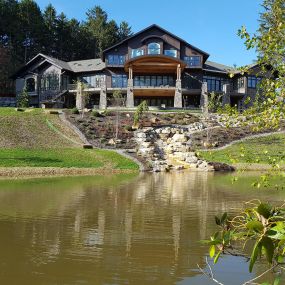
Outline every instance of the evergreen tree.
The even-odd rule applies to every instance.
[[[118,37],[120,41],[121,41],[127,38],[132,35],[131,27],[129,25],[126,21],[122,21],[120,24],[118,33]]]

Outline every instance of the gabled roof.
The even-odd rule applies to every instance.
[[[211,72],[225,73],[226,74],[230,72],[236,71],[235,70],[233,67],[225,65],[211,61],[206,61],[204,65],[203,66],[203,70]]]
[[[22,73],[24,72],[35,63],[38,61],[36,60],[44,59],[44,61],[48,62],[53,65],[57,66],[58,68],[70,71],[72,71],[69,66],[68,63],[40,53],[39,53],[27,63],[22,67],[14,74],[13,73],[12,78],[16,78],[17,77]]]
[[[76,73],[85,72],[99,71],[104,69],[105,68],[105,64],[100,58],[96,59],[82,60],[66,62],[46,55],[41,53],[40,53],[33,58],[25,65],[16,72],[12,77],[12,78],[16,78],[17,77],[40,59],[44,59],[44,61],[48,62],[53,65],[56,66],[61,69],[64,70]]]
[[[103,51],[103,54],[108,51],[122,44],[139,35],[151,29],[156,28],[167,34],[176,39],[179,41],[183,42],[186,46],[188,46],[193,49],[205,55],[206,60],[209,56],[209,54],[202,50],[190,44],[181,38],[164,29],[158,25],[154,24],[153,24],[148,27],[134,34],[118,43],[108,48]]]

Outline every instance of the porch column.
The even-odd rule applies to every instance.
[[[202,110],[202,112],[205,118],[208,118],[208,95],[207,82],[203,82],[202,84],[201,93],[200,106]]]
[[[99,109],[101,109],[105,110],[107,107],[107,95],[106,80],[106,76],[105,76],[101,79],[100,84],[100,94],[99,105]]]
[[[133,108],[134,106],[134,100],[133,83],[133,70],[131,65],[129,68],[129,73],[127,89],[127,96],[126,107],[129,108]]]
[[[174,108],[181,108],[183,107],[182,96],[182,92],[181,75],[181,68],[180,63],[177,67],[177,77],[175,90],[174,103]]]
[[[230,104],[230,84],[223,84],[223,91],[222,104],[223,106],[226,105]]]

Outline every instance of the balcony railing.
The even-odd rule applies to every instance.
[[[97,83],[96,81],[96,84],[88,84],[84,83],[84,89],[97,89],[101,88],[101,83],[99,82]],[[67,89],[70,91],[76,91],[77,89],[77,84],[68,84]]]

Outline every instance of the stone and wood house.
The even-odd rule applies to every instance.
[[[78,82],[84,82],[84,90],[88,91],[90,108],[94,106],[101,109],[108,107],[112,95],[115,90],[120,90],[125,98],[126,107],[131,108],[137,106],[141,101],[147,100],[149,106],[161,108],[199,108],[203,100],[202,93],[216,92],[223,95],[223,101],[232,105],[236,105],[241,108],[246,97],[256,94],[259,78],[252,74],[242,74],[231,67],[216,63],[208,60],[209,54],[162,28],[154,24],[135,34],[115,45],[105,50],[100,58],[67,62],[56,59],[43,54],[38,54],[17,72],[13,77],[16,82],[16,93],[20,94],[25,87],[29,95],[31,106],[40,106],[44,105],[56,107],[72,107],[76,105],[76,95],[78,91]],[[234,74],[233,78],[228,77],[230,72]]]

